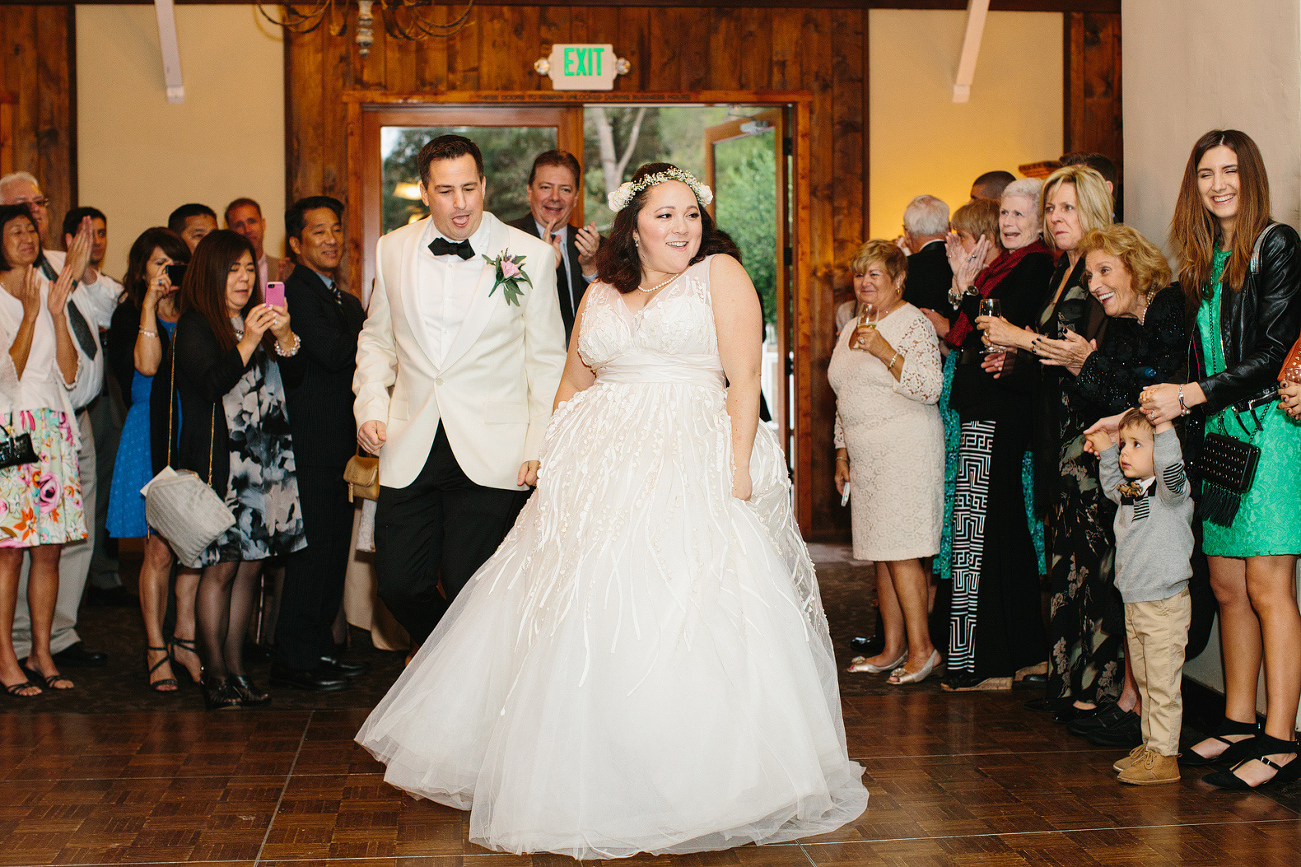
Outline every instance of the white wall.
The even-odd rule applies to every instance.
[[[1301,217],[1301,0],[1240,0],[1232,5],[1216,0],[1127,0],[1122,4],[1125,155],[1125,212],[1128,222],[1168,250],[1167,235],[1180,180],[1192,145],[1206,130],[1235,127],[1249,134],[1259,145],[1269,174],[1274,218],[1296,225]],[[1204,653],[1185,664],[1186,675],[1223,693],[1224,686],[1217,631]],[[1263,684],[1258,691],[1260,709],[1264,709]]]
[[[1125,160],[1125,214],[1128,221],[1155,242],[1165,245],[1179,182],[1193,143],[1207,130],[1233,127],[1249,134],[1260,146],[1270,179],[1275,218],[1296,225],[1301,215],[1301,4],[1296,0],[1240,0],[1230,5],[1218,0],[1127,0],[1122,5]]]
[[[109,219],[110,245],[105,270],[120,277],[124,273],[129,246],[145,227],[164,224],[172,209],[186,202],[201,202],[215,209],[220,223],[225,205],[236,197],[251,196],[260,202],[268,224],[265,248],[274,256],[282,249],[285,178],[283,44],[277,29],[259,20],[256,7],[240,5],[205,6],[177,5],[175,12],[186,101],[176,105],[167,103],[156,17],[152,6],[79,6],[76,11],[79,200],[104,210]]]
[[[969,103],[952,102],[953,83],[966,24],[966,11],[871,10],[870,15],[870,237],[892,238],[900,234],[904,208],[916,194],[934,194],[955,209],[968,201],[972,180],[986,171],[1001,169],[1017,173],[1017,165],[1057,158],[1062,152],[1063,112],[1063,16],[1059,13],[991,12],[988,17]]]

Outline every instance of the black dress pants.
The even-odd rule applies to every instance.
[[[343,467],[303,467],[296,472],[307,547],[287,557],[275,632],[276,654],[279,662],[294,669],[316,669],[322,657],[335,655],[332,627],[342,601],[351,541],[354,506],[348,499],[348,488],[342,477]]]
[[[493,554],[508,532],[531,492],[485,487],[472,482],[460,468],[440,422],[425,467],[408,487],[398,489],[381,486],[377,507],[375,534],[378,595],[416,643],[423,643],[455,597],[482,564]]]

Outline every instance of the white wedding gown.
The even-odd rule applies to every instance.
[[[861,766],[848,760],[833,653],[810,559],[793,520],[787,471],[776,438],[761,424],[750,461],[754,493],[749,503],[732,497],[730,426],[709,294],[709,258],[697,264],[634,315],[613,288],[599,282],[589,287],[579,347],[597,382],[557,409],[547,431],[537,488],[499,549],[479,570],[356,737],[387,769],[385,780],[408,793],[470,811],[470,840],[482,846],[513,852],[549,851],[586,859],[723,849],[751,842],[770,843],[827,832],[859,817],[868,802]]]

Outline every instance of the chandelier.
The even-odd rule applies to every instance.
[[[357,0],[356,40],[361,58],[367,57],[373,42],[375,16],[374,7],[378,6],[379,17],[389,37],[410,41],[449,37],[460,31],[466,23],[475,1],[469,0],[463,11],[454,21],[443,23],[434,21],[435,0]],[[307,3],[276,2],[281,11],[279,20],[271,16],[259,2],[259,9],[267,20],[293,33],[305,34],[314,31],[324,22],[328,22],[328,32],[333,36],[343,35],[347,29],[347,9],[353,0],[311,0]]]

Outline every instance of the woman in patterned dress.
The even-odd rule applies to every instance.
[[[0,334],[7,350],[0,358],[0,438],[11,446],[28,434],[37,460],[0,468],[0,681],[8,694],[18,697],[38,696],[44,689],[70,689],[74,685],[57,671],[51,655],[50,639],[59,579],[58,566],[63,544],[86,537],[78,474],[77,433],[67,392],[77,378],[78,358],[64,310],[75,282],[70,264],[51,286],[33,266],[42,252],[36,225],[25,205],[0,206],[0,325]],[[12,641],[12,625],[24,553],[31,557],[27,596],[31,617],[31,653],[23,663],[18,662]]]
[[[306,545],[299,505],[292,443],[285,408],[285,382],[292,384],[304,374],[299,338],[292,332],[287,308],[264,304],[251,243],[234,232],[223,230],[210,233],[198,245],[182,286],[182,317],[178,320],[172,354],[183,422],[177,452],[179,466],[197,472],[222,496],[237,522],[214,541],[199,559],[203,570],[196,597],[197,634],[204,667],[203,688],[209,710],[267,703],[270,699],[245,674],[242,651],[262,560],[298,550]]]
[[[1204,425],[1205,434],[1220,434],[1260,447],[1258,469],[1233,518],[1203,516],[1203,544],[1219,609],[1220,639],[1225,675],[1226,715],[1216,733],[1187,750],[1180,762],[1197,766],[1219,761],[1236,763],[1231,769],[1206,776],[1207,783],[1240,790],[1301,776],[1294,733],[1301,683],[1301,617],[1296,600],[1295,571],[1301,548],[1301,486],[1296,483],[1301,461],[1301,426],[1278,405],[1278,377],[1284,359],[1301,327],[1301,239],[1292,227],[1271,222],[1268,180],[1259,150],[1251,138],[1238,130],[1212,130],[1196,142],[1185,168],[1170,234],[1180,260],[1179,280],[1196,316],[1186,385],[1164,384],[1146,388],[1142,407],[1154,424],[1190,414]],[[1266,719],[1263,732],[1256,733],[1256,694],[1262,663],[1265,671]],[[1191,465],[1196,469],[1196,452],[1190,447]]]
[[[856,657],[850,671],[891,672],[890,684],[919,682],[927,677],[941,658],[931,641],[928,624],[929,585],[921,561],[938,553],[943,512],[944,439],[937,404],[943,379],[935,330],[922,312],[902,299],[908,257],[892,242],[877,239],[864,244],[851,263],[856,296],[872,310],[869,324],[850,323],[843,331],[829,364],[828,379],[837,396],[836,443],[836,486],[842,494],[850,484],[855,559],[873,561],[885,640],[884,651],[873,658]]]

